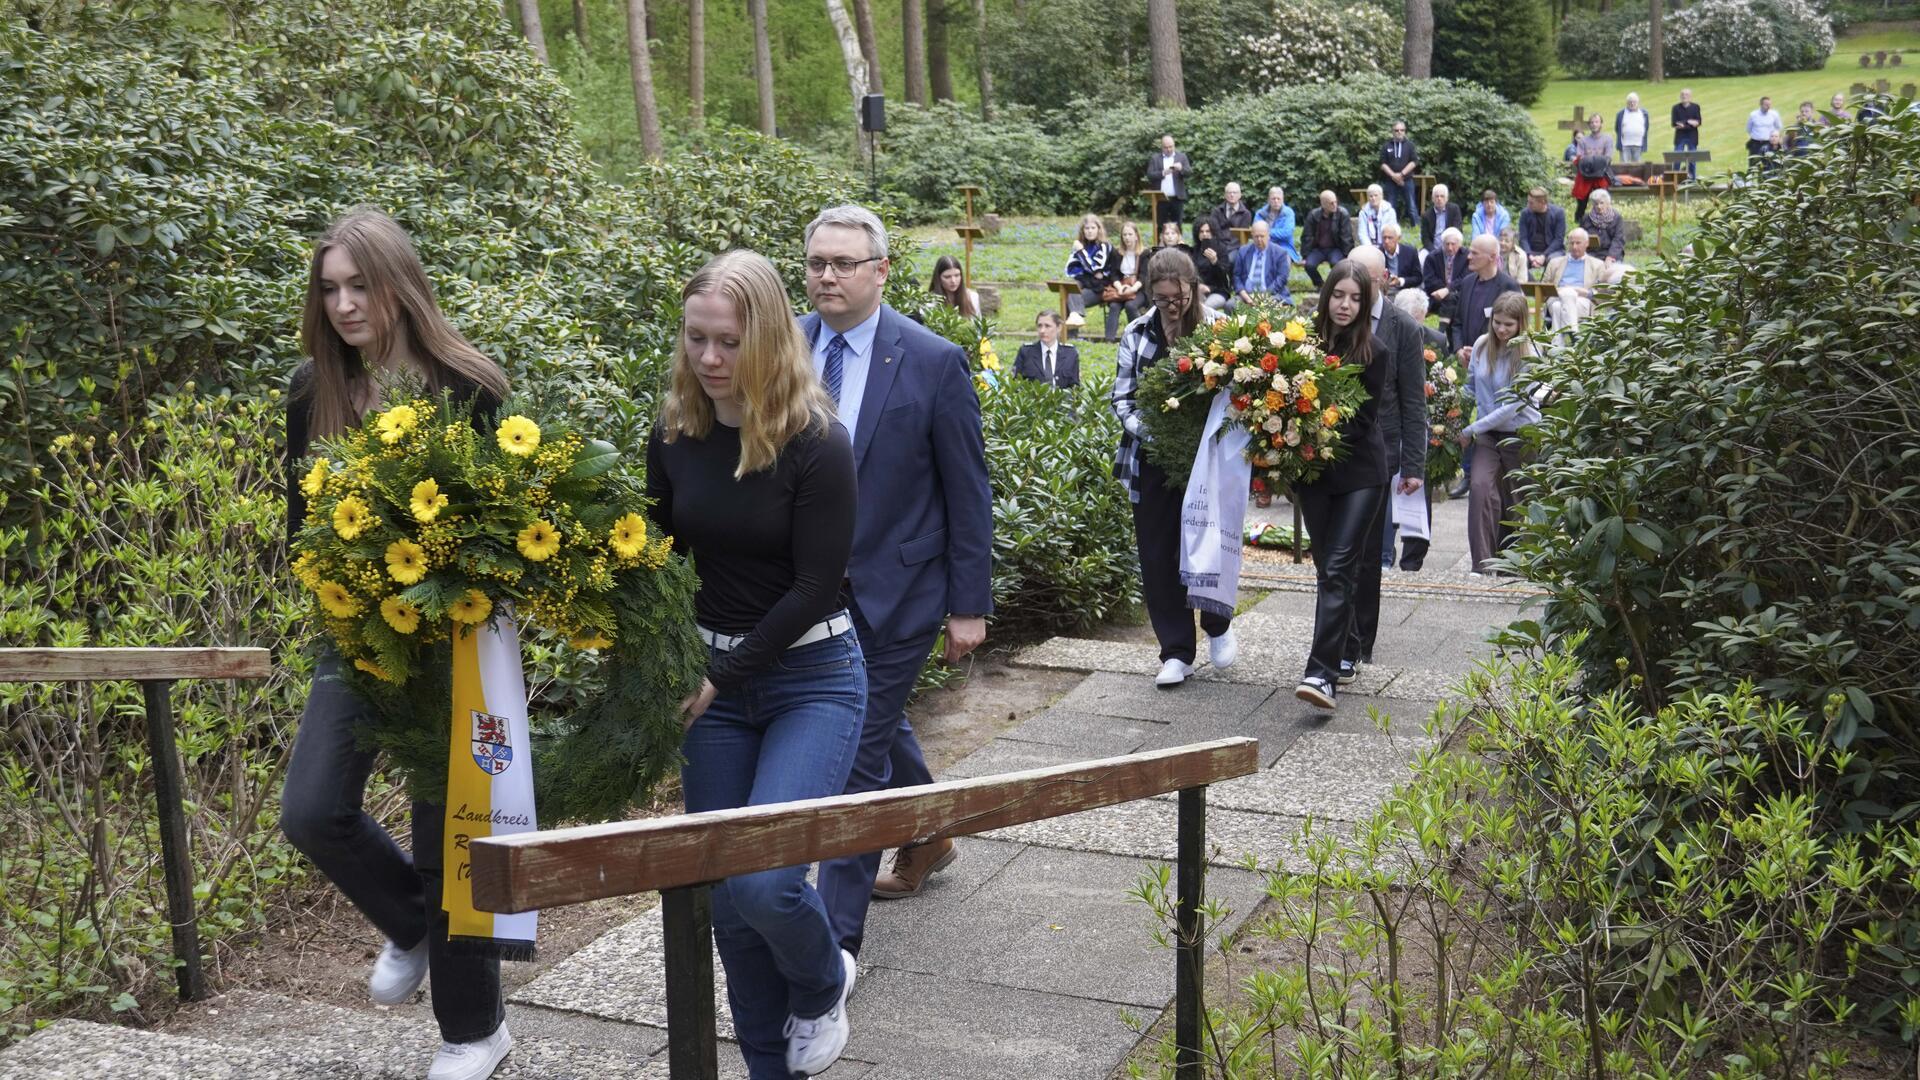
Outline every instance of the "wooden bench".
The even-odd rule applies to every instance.
[[[171,682],[183,679],[258,679],[271,675],[271,660],[266,648],[0,648],[0,682],[74,682],[136,680],[142,684],[155,797],[160,820],[160,846],[174,953],[179,964],[176,975],[179,997],[192,1002],[207,995],[199,945],[192,864],[190,859],[184,805],[184,777],[177,749],[170,695]]]
[[[1557,295],[1557,287],[1545,281],[1524,280],[1519,283],[1529,302],[1532,312],[1532,325],[1536,333],[1544,329],[1545,308],[1548,301]]]
[[[1176,1067],[1180,1080],[1201,1080],[1204,949],[1199,927],[1205,859],[1205,786],[1259,771],[1257,740],[1232,738],[1164,750],[1020,772],[829,798],[476,839],[472,846],[473,900],[479,910],[514,913],[654,890],[662,892],[669,1069],[675,1080],[713,1080],[718,1076],[710,885],[731,876],[959,836],[1177,792]]]

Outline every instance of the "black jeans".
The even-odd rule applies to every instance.
[[[444,1042],[471,1043],[490,1036],[505,1019],[498,959],[475,955],[469,947],[449,945],[446,916],[441,904],[445,806],[417,801],[411,807],[414,856],[410,858],[363,808],[365,786],[376,755],[357,746],[354,729],[369,707],[336,678],[339,660],[328,656],[317,667],[290,760],[282,800],[282,829],[290,841],[394,944],[408,950],[427,939],[433,1008]]]
[[[1184,205],[1187,200],[1183,198],[1163,197],[1158,204],[1158,213],[1154,226],[1156,238],[1164,224],[1170,221],[1178,225],[1184,225]]]
[[[1361,565],[1373,563],[1377,590],[1378,571],[1377,546],[1380,527],[1379,506],[1386,489],[1383,485],[1332,494],[1297,487],[1294,492],[1311,539],[1317,582],[1315,629],[1304,675],[1335,682],[1351,636],[1357,607]]]
[[[1342,654],[1342,659],[1353,662],[1371,662],[1374,644],[1378,629],[1383,568],[1380,561],[1370,557],[1371,551],[1370,547],[1357,562],[1352,623]],[[1389,486],[1381,488],[1376,510],[1366,530],[1369,537],[1382,535],[1392,522],[1389,510],[1391,494]]]
[[[1192,665],[1198,653],[1193,610],[1187,606],[1187,590],[1180,580],[1181,535],[1180,520],[1184,488],[1167,488],[1165,472],[1142,457],[1139,463],[1140,501],[1132,506],[1141,571],[1144,602],[1160,648],[1160,660],[1177,659]],[[1218,637],[1231,629],[1231,618],[1202,610],[1199,623],[1208,635]]]

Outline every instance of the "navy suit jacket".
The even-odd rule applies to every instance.
[[[1058,342],[1056,346],[1056,360],[1054,377],[1051,385],[1060,389],[1074,388],[1080,381],[1080,365],[1076,347],[1065,342]],[[1016,377],[1046,382],[1041,345],[1038,341],[1023,343],[1016,355],[1013,372]]]
[[[980,405],[963,350],[883,304],[873,344],[865,391],[853,437],[858,496],[854,538],[848,569],[854,599],[879,645],[935,632],[948,615],[985,616],[992,613],[992,501],[985,459]],[[810,344],[814,340],[821,318],[811,313],[799,321]]]
[[[1265,292],[1285,303],[1292,303],[1288,282],[1290,258],[1285,248],[1270,240],[1265,252]],[[1252,260],[1262,257],[1262,253],[1251,241],[1238,249],[1233,256],[1234,288],[1236,292],[1249,290]]]
[[[1393,256],[1387,256],[1387,271],[1390,277],[1401,279],[1401,284],[1395,287],[1395,291],[1400,288],[1423,287],[1423,268],[1420,254],[1413,245],[1403,239]]]

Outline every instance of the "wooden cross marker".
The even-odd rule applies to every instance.
[[[963,271],[964,279],[963,288],[972,286],[971,261],[975,239],[984,235],[985,229],[979,226],[969,224],[956,227],[956,231],[964,240],[964,250]]]
[[[1569,132],[1571,136],[1576,136],[1586,128],[1587,122],[1584,106],[1576,105],[1574,111],[1572,119],[1557,122],[1556,127]]]
[[[983,189],[977,186],[969,185],[962,185],[957,188],[965,197],[965,224],[970,225],[974,224],[974,199],[976,195],[983,193]]]

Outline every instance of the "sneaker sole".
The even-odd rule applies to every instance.
[[[477,1070],[461,1074],[474,1080],[485,1080],[496,1072],[514,1046],[514,1040],[510,1032],[506,1032],[497,1050],[484,1065]],[[430,1072],[427,1080],[434,1080]]]
[[[1357,671],[1352,674],[1342,674],[1336,677],[1336,684],[1342,686],[1349,685],[1357,680]]]
[[[1295,690],[1295,697],[1323,709],[1330,710],[1335,708],[1335,699],[1314,687],[1300,686]]]
[[[957,858],[958,850],[957,845],[938,861],[921,877],[919,885],[911,890],[885,891],[877,887],[872,891],[872,896],[877,899],[897,899],[915,896],[924,889],[929,879],[935,874],[944,870]]]

